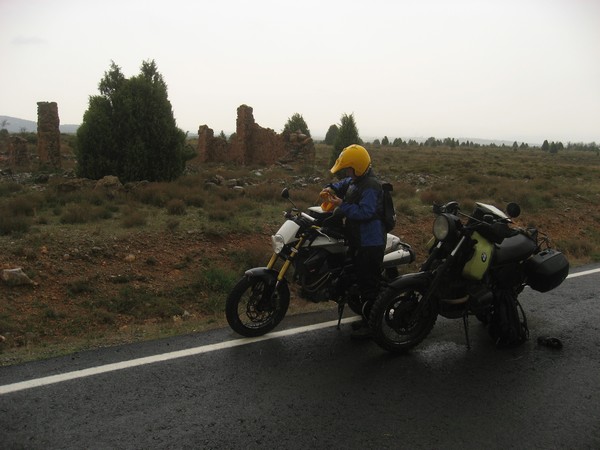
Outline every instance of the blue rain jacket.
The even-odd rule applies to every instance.
[[[385,246],[386,234],[381,218],[382,210],[382,191],[381,184],[370,167],[367,172],[354,180],[350,177],[328,185],[333,189],[337,196],[343,199],[343,203],[339,207],[346,217],[345,226],[347,236],[350,246],[357,247]]]

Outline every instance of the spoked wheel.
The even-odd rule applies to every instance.
[[[431,304],[425,304],[418,313],[416,308],[422,300],[425,289],[425,285],[416,283],[398,288],[388,287],[375,302],[370,313],[369,323],[373,331],[373,340],[384,349],[391,352],[402,353],[415,346],[425,339],[432,329],[437,319],[437,313]]]
[[[231,328],[236,332],[247,337],[254,337],[263,335],[275,328],[285,316],[289,305],[290,294],[286,283],[280,283],[278,289],[270,288],[263,278],[244,276],[233,288],[226,301],[226,318]]]

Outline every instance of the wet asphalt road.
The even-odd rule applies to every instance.
[[[461,320],[439,319],[430,337],[407,356],[391,356],[369,341],[359,343],[349,340],[350,326],[345,324],[340,332],[331,326],[295,334],[296,327],[335,320],[335,311],[286,318],[279,328],[292,334],[259,341],[240,340],[231,330],[224,329],[183,337],[80,353],[64,358],[0,368],[0,449],[218,448],[233,449],[367,448],[448,449],[478,448],[497,449],[600,449],[600,273],[567,279],[558,289],[542,295],[528,289],[520,296],[531,330],[531,339],[519,349],[500,350],[494,349],[480,323],[471,319],[472,349],[467,350]],[[198,354],[139,365],[80,378],[7,392],[16,383],[67,373],[82,374],[89,368],[193,348],[203,349]],[[550,335],[561,339],[564,347],[559,350],[537,345],[537,336]],[[205,346],[230,341],[240,345],[223,344],[223,349]]]

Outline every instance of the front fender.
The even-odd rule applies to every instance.
[[[417,284],[421,285],[430,283],[432,281],[433,277],[432,273],[427,271],[421,271],[423,272],[410,273],[402,275],[396,278],[388,284],[388,287],[394,289],[400,289]]]
[[[263,280],[268,286],[275,286],[277,283],[277,279],[279,272],[273,269],[270,269],[266,267],[256,267],[247,270],[243,275],[249,278],[259,278]],[[280,285],[283,284],[287,285],[287,281],[285,278],[280,281]]]

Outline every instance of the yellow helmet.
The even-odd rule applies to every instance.
[[[356,144],[352,144],[342,150],[334,165],[329,171],[333,174],[345,168],[353,168],[356,176],[361,176],[366,172],[370,165],[371,161],[369,154],[365,148]]]

